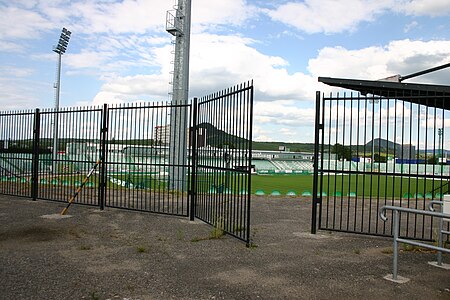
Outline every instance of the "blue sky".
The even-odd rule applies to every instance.
[[[328,92],[330,88],[317,82],[317,76],[378,79],[397,74],[405,75],[421,70],[450,62],[450,0],[310,0],[300,1],[278,0],[192,0],[192,26],[190,72],[190,97],[199,97],[253,78],[256,92],[254,139],[268,141],[313,142],[314,95],[316,90]],[[80,106],[141,101],[166,101],[168,96],[171,66],[171,35],[165,32],[165,12],[171,9],[176,1],[144,0],[74,0],[70,1],[54,0],[0,0],[0,110],[46,108],[54,106],[54,90],[57,56],[51,49],[57,43],[62,27],[66,27],[73,32],[67,51],[64,56],[61,83],[61,106]],[[426,83],[449,84],[450,69],[411,80]]]

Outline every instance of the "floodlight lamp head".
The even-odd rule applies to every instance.
[[[70,39],[71,32],[69,31],[65,28],[63,28],[61,33],[59,41],[57,46],[53,48],[53,51],[61,55],[65,53]]]

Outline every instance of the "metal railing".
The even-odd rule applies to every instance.
[[[398,276],[398,253],[399,243],[403,243],[435,250],[438,252],[437,261],[437,266],[442,266],[442,252],[450,253],[450,249],[444,248],[443,245],[442,235],[450,232],[443,230],[443,224],[444,218],[450,219],[450,214],[441,213],[439,212],[422,210],[392,206],[383,206],[380,211],[380,217],[383,221],[387,221],[386,210],[393,210],[393,271],[392,275],[386,275],[386,279],[401,283],[408,281],[408,279],[403,277]],[[423,215],[440,218],[438,237],[438,246],[436,246],[425,243],[399,237],[400,225],[400,212],[412,213],[418,215]],[[433,204],[442,203],[442,201],[430,201],[430,208],[432,209]]]
[[[392,236],[392,222],[384,222],[378,217],[381,207],[387,205],[426,210],[430,199],[439,199],[447,192],[450,179],[450,167],[443,162],[444,121],[450,117],[450,111],[439,107],[439,103],[445,100],[443,96],[435,92],[417,95],[411,92],[407,97],[402,93],[391,93],[385,96],[375,96],[382,92],[374,91],[367,94],[348,93],[316,94],[315,142],[312,227],[310,231],[327,230],[382,236]],[[409,224],[401,227],[400,236],[411,239],[432,241],[433,231],[437,224],[433,224],[429,216],[409,214],[402,221]]]
[[[77,196],[73,203],[96,206],[102,209],[109,207],[171,215],[196,217],[250,244],[250,221],[253,84],[249,82],[204,97],[185,104],[147,102],[97,107],[72,107],[58,109],[30,110],[18,112],[0,112],[0,194],[5,194],[67,203],[77,189]],[[174,110],[182,111],[186,118],[181,127],[176,121]],[[86,183],[82,183],[88,173],[98,161],[102,162]],[[58,139],[55,147],[53,142],[55,119],[58,119]],[[178,134],[171,138],[174,131]]]

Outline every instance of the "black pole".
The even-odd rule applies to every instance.
[[[192,106],[193,112],[193,125],[191,128],[190,139],[191,137],[191,182],[190,205],[190,221],[194,221],[196,209],[197,189],[197,146],[198,122],[197,117],[198,103],[197,98],[194,98]]]
[[[426,74],[433,72],[450,67],[450,63],[448,63],[446,64],[428,69],[405,76],[401,76],[399,80],[400,82],[408,79]]]
[[[104,210],[105,204],[105,198],[107,170],[105,161],[106,155],[107,132],[108,130],[107,126],[108,122],[108,108],[107,104],[104,104],[102,112],[102,121],[101,134],[101,138],[100,145],[101,143],[100,163],[101,163],[100,170],[99,194],[99,206],[100,210]]]
[[[320,101],[321,99],[319,90],[316,93],[316,105],[315,128],[315,140],[314,149],[313,166],[314,170],[313,177],[313,193],[312,210],[311,233],[316,235],[317,229],[317,207],[320,202],[320,197],[317,195],[318,191],[318,164],[320,137],[320,132],[323,128],[323,124],[320,124]]]
[[[38,190],[39,180],[38,176],[39,172],[39,158],[40,136],[40,112],[39,108],[36,108],[34,120],[33,137],[33,145],[32,168],[32,179],[31,184],[32,182],[31,196],[34,202],[38,196]]]
[[[247,97],[249,97],[248,110],[249,110],[247,115],[249,120],[248,127],[249,125],[249,130],[247,138],[248,148],[248,161],[247,176],[248,180],[247,185],[247,202],[246,213],[247,211],[246,219],[247,223],[246,224],[246,246],[250,247],[252,242],[250,237],[251,217],[251,164],[252,160],[253,124],[253,113],[254,93],[253,80],[246,85],[251,87],[247,92]]]

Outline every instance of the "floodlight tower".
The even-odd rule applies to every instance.
[[[172,85],[172,104],[177,105],[184,105],[188,104],[189,77],[189,60],[190,38],[191,12],[191,0],[178,0],[178,4],[174,6],[174,10],[168,11],[166,17],[166,30],[175,37],[174,66]],[[184,191],[186,174],[188,121],[186,106],[176,106],[171,109],[169,155],[169,162],[170,166],[169,173],[169,189]]]
[[[69,40],[72,33],[65,28],[63,28],[57,46],[54,46],[53,51],[58,54],[58,58],[57,77],[56,76],[57,81],[54,85],[55,91],[55,109],[54,116],[53,147],[53,152],[52,156],[53,160],[52,168],[52,172],[56,174],[56,164],[58,145],[59,116],[58,114],[59,110],[60,87],[61,67],[62,56],[65,52],[67,48]]]

